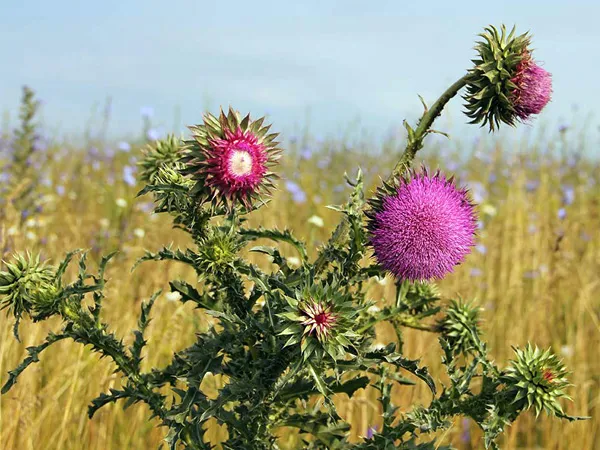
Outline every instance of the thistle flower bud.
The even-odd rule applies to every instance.
[[[448,308],[446,312],[446,317],[439,322],[439,326],[442,336],[455,354],[463,353],[467,353],[472,350],[478,339],[477,332],[478,334],[479,316],[480,308],[476,307],[470,303],[453,300]]]
[[[153,183],[163,169],[173,169],[177,162],[180,156],[179,152],[181,145],[181,141],[173,135],[169,135],[166,139],[157,141],[147,145],[143,152],[143,158],[138,164],[140,168],[139,178],[144,182],[149,183]]]
[[[0,302],[0,308],[9,310],[16,318],[15,333],[19,322],[24,312],[35,320],[42,320],[58,312],[58,308],[60,297],[60,291],[57,282],[55,269],[40,262],[39,255],[35,257],[30,255],[26,257],[16,253],[12,262],[5,262],[7,271],[0,272],[0,294],[3,298]]]
[[[534,62],[531,55],[529,33],[515,36],[515,27],[507,36],[505,27],[502,25],[500,32],[493,26],[488,26],[480,36],[485,40],[476,44],[478,55],[473,61],[475,65],[470,70],[470,79],[467,85],[467,92],[464,97],[467,116],[472,119],[471,123],[489,124],[490,130],[494,131],[502,122],[512,126],[518,121],[525,121],[535,114],[539,114],[550,100],[552,89],[551,75]]]
[[[190,175],[197,183],[195,191],[201,201],[211,200],[216,204],[224,204],[230,208],[237,202],[249,209],[253,200],[271,191],[275,174],[269,170],[278,161],[280,151],[275,140],[278,133],[267,134],[270,126],[263,126],[264,117],[252,122],[248,114],[242,119],[238,113],[231,108],[226,116],[223,110],[218,118],[210,114],[205,115],[203,124],[190,127],[192,134],[192,140],[186,142],[185,154],[182,160],[186,165],[184,173]]]
[[[550,350],[543,351],[528,344],[524,350],[514,348],[516,355],[516,360],[511,361],[511,365],[507,370],[505,381],[509,387],[509,394],[514,398],[512,403],[523,409],[528,409],[534,406],[537,416],[544,409],[548,415],[565,415],[559,402],[561,398],[570,399],[563,389],[571,385],[566,378],[567,372],[565,366]]]
[[[331,285],[313,285],[296,292],[296,298],[286,298],[289,306],[284,313],[278,315],[285,320],[285,328],[279,334],[285,336],[290,336],[285,345],[288,346],[300,343],[300,347],[304,360],[312,356],[317,359],[321,359],[326,354],[335,360],[344,356],[346,347],[352,345],[351,340],[355,341],[358,337],[351,329],[352,323],[358,312],[349,297],[339,292]]]
[[[233,233],[218,229],[212,229],[207,232],[208,234],[198,241],[198,247],[201,257],[203,271],[211,273],[218,273],[228,267],[238,258],[238,254],[243,245],[242,241]]]

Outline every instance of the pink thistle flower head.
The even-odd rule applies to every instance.
[[[205,169],[207,176],[206,183],[227,197],[231,198],[240,197],[244,199],[258,190],[268,170],[267,165],[269,156],[264,145],[258,141],[256,135],[249,131],[242,131],[239,127],[236,131],[224,130],[224,138],[219,138],[209,141],[210,146],[206,151]]]
[[[552,92],[552,83],[551,74],[538,65],[533,61],[527,52],[519,64],[518,64],[515,76],[511,80],[516,87],[511,94],[511,100],[515,113],[521,120],[525,120],[529,119],[531,115],[540,113],[550,100]]]
[[[299,307],[299,309],[304,319],[301,323],[304,327],[303,335],[310,335],[315,336],[321,342],[325,341],[331,333],[337,321],[337,316],[331,311],[331,306],[312,300]]]
[[[539,114],[549,101],[552,91],[551,75],[532,60],[530,47],[531,39],[530,34],[515,35],[515,27],[508,33],[504,25],[498,29],[492,26],[486,27],[484,33],[479,35],[484,39],[476,44],[477,57],[473,61],[474,65],[469,71],[464,98],[466,115],[473,120],[469,123],[479,123],[483,126],[489,125],[490,131],[494,131],[503,123],[513,126],[528,119],[534,114]]]
[[[373,208],[368,213],[369,221],[370,243],[374,250],[375,257],[382,268],[390,272],[397,278],[416,281],[442,277],[453,270],[454,266],[461,263],[474,245],[474,237],[477,226],[474,205],[469,201],[466,190],[457,188],[452,179],[448,180],[438,172],[431,177],[424,169],[421,174],[413,173],[409,180],[402,179],[397,187],[385,186],[371,203]]]
[[[204,123],[190,128],[193,134],[193,139],[187,142],[185,154],[182,160],[186,166],[184,173],[191,175],[197,182],[196,192],[199,192],[203,200],[209,199],[218,204],[222,203],[231,207],[237,202],[250,209],[253,199],[269,193],[273,186],[273,180],[277,177],[270,169],[278,161],[280,152],[275,140],[277,133],[268,134],[270,126],[262,126],[264,118],[252,121],[249,115],[243,118],[231,108],[226,116],[223,110],[218,118],[206,113]]]

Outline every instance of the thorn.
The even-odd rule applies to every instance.
[[[425,101],[421,95],[418,95],[419,98],[424,108],[424,113],[427,113],[429,110],[427,105]]]
[[[451,139],[449,134],[447,133],[436,130],[431,129],[427,131],[427,134],[431,133],[438,134],[445,136],[446,138],[450,140]]]

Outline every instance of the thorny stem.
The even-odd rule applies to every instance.
[[[440,331],[439,327],[436,325],[428,325],[420,323],[415,317],[409,315],[397,314],[390,314],[386,316],[380,317],[370,322],[357,331],[360,333],[364,333],[364,332],[378,323],[383,321],[390,320],[392,321],[394,326],[399,327],[413,328],[418,330],[436,333]]]
[[[390,182],[408,171],[416,154],[423,146],[423,141],[426,135],[432,132],[430,129],[433,123],[440,114],[445,106],[467,83],[471,75],[466,74],[450,86],[429,109],[426,109],[418,123],[416,130],[405,124],[409,134],[407,145],[400,159],[395,166],[393,171],[386,182]],[[329,245],[338,243],[348,231],[348,222],[345,216],[333,232]],[[328,262],[326,253],[322,251],[315,263],[315,274],[320,273],[324,268]]]

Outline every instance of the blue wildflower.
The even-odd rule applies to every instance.
[[[562,203],[567,206],[572,204],[574,202],[575,198],[575,191],[573,187],[571,186],[564,186],[562,190]]]
[[[131,146],[128,142],[124,141],[123,141],[118,144],[118,149],[124,152],[128,152],[131,150]]]
[[[154,128],[152,128],[147,131],[147,139],[151,141],[155,141],[160,139],[162,133],[158,130]]]
[[[378,427],[376,425],[372,426],[369,426],[367,430],[366,437],[366,439],[372,439],[377,432]]]
[[[312,152],[310,148],[306,147],[304,147],[301,151],[300,155],[302,159],[309,160],[312,156]]]
[[[147,106],[140,108],[140,114],[143,118],[147,119],[151,118],[154,114],[154,109],[151,107]]]
[[[135,186],[136,182],[135,172],[135,168],[131,166],[127,165],[123,167],[123,181],[130,186]]]
[[[324,157],[317,162],[317,166],[319,169],[323,169],[327,168],[330,164],[331,162],[331,158],[327,157]]]
[[[564,220],[566,217],[567,213],[565,209],[564,208],[560,208],[557,214],[557,215],[560,220]]]
[[[525,185],[527,192],[534,192],[538,188],[540,183],[539,180],[528,180]]]

